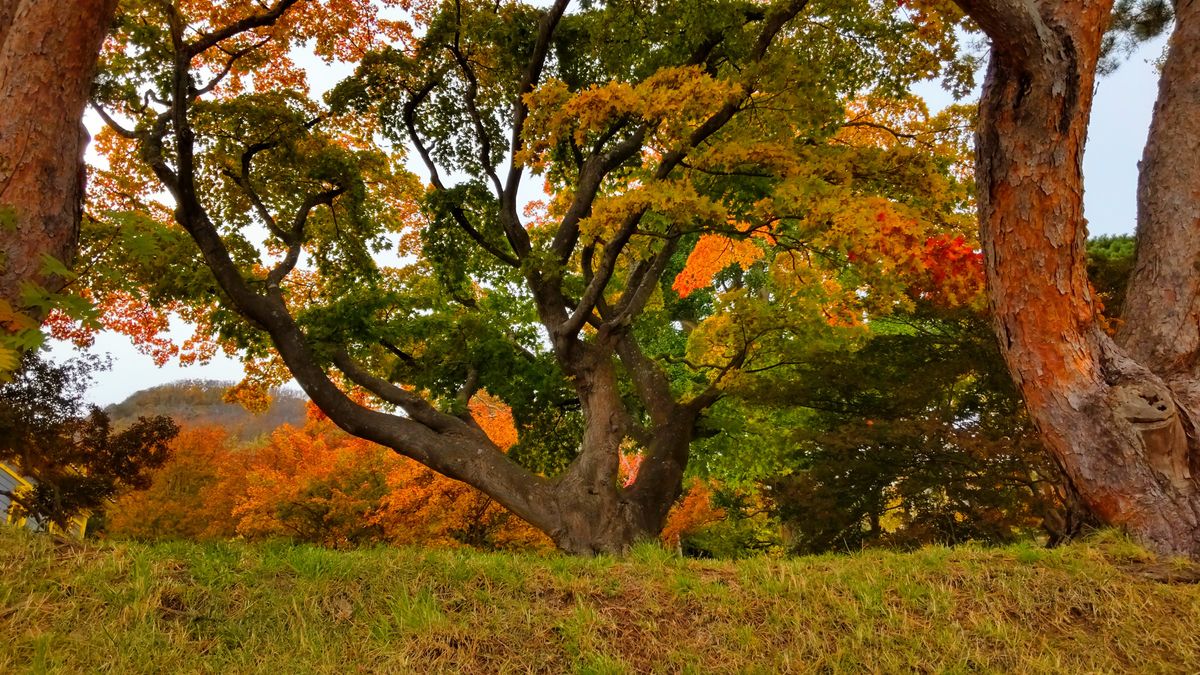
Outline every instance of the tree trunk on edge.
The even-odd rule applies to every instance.
[[[981,103],[977,142],[977,180],[989,299],[1004,357],[1047,444],[1090,509],[1103,523],[1123,528],[1147,546],[1162,553],[1200,556],[1200,490],[1196,424],[1200,419],[1200,380],[1196,376],[1200,227],[1196,204],[1200,201],[1200,75],[1200,0],[1181,0],[1143,169],[1139,202],[1138,264],[1128,297],[1128,326],[1115,342],[1098,321],[1086,273],[1082,162],[1102,35],[1112,2],[1032,2],[959,0],[992,38],[993,49]]]
[[[15,220],[15,233],[6,230],[0,238],[0,299],[19,309],[20,286],[27,280],[57,291],[62,282],[43,274],[42,256],[49,255],[67,264],[73,263],[82,208],[84,166],[82,157],[88,138],[80,120],[89,95],[96,60],[117,0],[0,0],[0,206],[10,227]]]

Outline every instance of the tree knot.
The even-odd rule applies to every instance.
[[[1152,468],[1179,490],[1186,491],[1190,489],[1191,473],[1188,464],[1188,441],[1179,412],[1171,392],[1165,385],[1152,381],[1141,381],[1115,385],[1109,392],[1113,411],[1130,423],[1141,439],[1145,454]]]
[[[1171,424],[1177,417],[1177,412],[1169,390],[1165,386],[1152,382],[1138,382],[1114,385],[1111,389],[1111,401],[1116,412],[1140,430],[1157,429]]]

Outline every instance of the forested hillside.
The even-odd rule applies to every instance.
[[[284,424],[303,425],[305,417],[305,399],[299,394],[286,389],[276,389],[271,392],[271,402],[262,413],[251,412],[239,403],[226,401],[225,395],[233,383],[214,381],[193,380],[176,382],[139,391],[117,404],[105,408],[115,427],[125,426],[138,418],[159,415],[170,417],[178,424],[186,427],[209,426],[221,427],[235,440],[248,441],[264,436]]]

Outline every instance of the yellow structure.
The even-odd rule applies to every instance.
[[[29,490],[33,488],[31,480],[25,477],[13,466],[0,462],[0,522],[37,531],[46,530],[55,533],[81,538],[85,535],[88,517],[86,513],[77,515],[71,518],[69,525],[65,530],[53,524],[46,525],[32,518],[17,515],[12,512],[12,499],[7,495],[12,494],[18,494],[23,490]]]

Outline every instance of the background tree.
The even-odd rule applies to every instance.
[[[316,407],[309,407],[309,419],[301,426],[282,425],[262,443],[242,444],[215,427],[187,428],[173,444],[171,460],[152,473],[150,489],[124,495],[108,511],[108,532],[114,536],[153,539],[267,538],[278,537],[333,547],[379,544],[438,546],[470,546],[487,549],[544,548],[550,545],[546,537],[473,488],[442,476],[387,449],[341,432]],[[517,434],[508,408],[492,397],[480,393],[469,403],[475,419],[501,449],[509,449]]]
[[[1137,262],[1126,294],[1120,329],[1114,337],[1107,333],[1085,273],[1082,159],[1098,64],[1113,15],[1113,2],[1010,2],[1006,0],[962,0],[958,3],[991,39],[992,53],[981,103],[977,142],[976,179],[989,293],[1002,352],[1047,446],[1059,459],[1087,504],[1103,522],[1126,529],[1150,548],[1166,553],[1200,556],[1200,457],[1196,433],[1200,396],[1195,368],[1200,342],[1200,279],[1194,262],[1200,257],[1200,201],[1196,194],[1200,168],[1200,2],[1174,2],[1175,22],[1162,74],[1152,125],[1139,172]],[[1162,18],[1170,14],[1164,2],[1123,3],[1118,10],[1154,5]]]
[[[35,350],[22,356],[21,367],[10,381],[0,384],[0,460],[12,464],[34,482],[32,490],[7,495],[20,513],[64,527],[71,517],[83,511],[98,511],[120,491],[149,487],[149,471],[163,464],[169,456],[169,443],[179,430],[167,417],[141,418],[123,430],[114,430],[105,414],[93,405],[89,410],[82,400],[95,364],[80,360],[59,366],[43,360]]]
[[[926,310],[887,323],[859,351],[832,353],[788,383],[781,382],[774,395],[811,408],[807,421],[791,438],[795,444],[783,461],[792,473],[770,480],[770,494],[794,549],[808,553],[833,549],[854,550],[870,545],[910,547],[930,543],[951,544],[969,541],[1001,543],[1029,537],[1041,527],[1054,544],[1078,532],[1087,521],[1053,459],[1045,452],[1009,380],[984,317],[968,310]]]
[[[236,535],[236,522],[231,516],[237,499],[244,494],[245,457],[239,454],[227,434],[221,428],[208,426],[185,426],[171,444],[170,458],[160,467],[150,472],[148,488],[123,494],[105,510],[105,530],[110,536],[150,539],[178,538],[196,540],[232,537]]]
[[[726,520],[690,537],[688,545],[712,552],[779,546],[807,552],[878,546],[914,546],[929,542],[1005,541],[1044,534],[1051,545],[1064,541],[1096,523],[1052,455],[1046,452],[1009,378],[984,313],[983,258],[969,239],[949,252],[939,244],[919,275],[907,283],[912,307],[872,319],[872,332],[845,341],[824,343],[819,354],[743,381],[705,418],[691,471],[717,487],[716,502],[726,505]],[[1134,264],[1134,240],[1127,237],[1100,237],[1088,242],[1088,277],[1107,308],[1117,306]],[[930,290],[946,289],[945,277],[958,278],[956,296]],[[758,448],[754,454],[737,451],[745,446]]]

